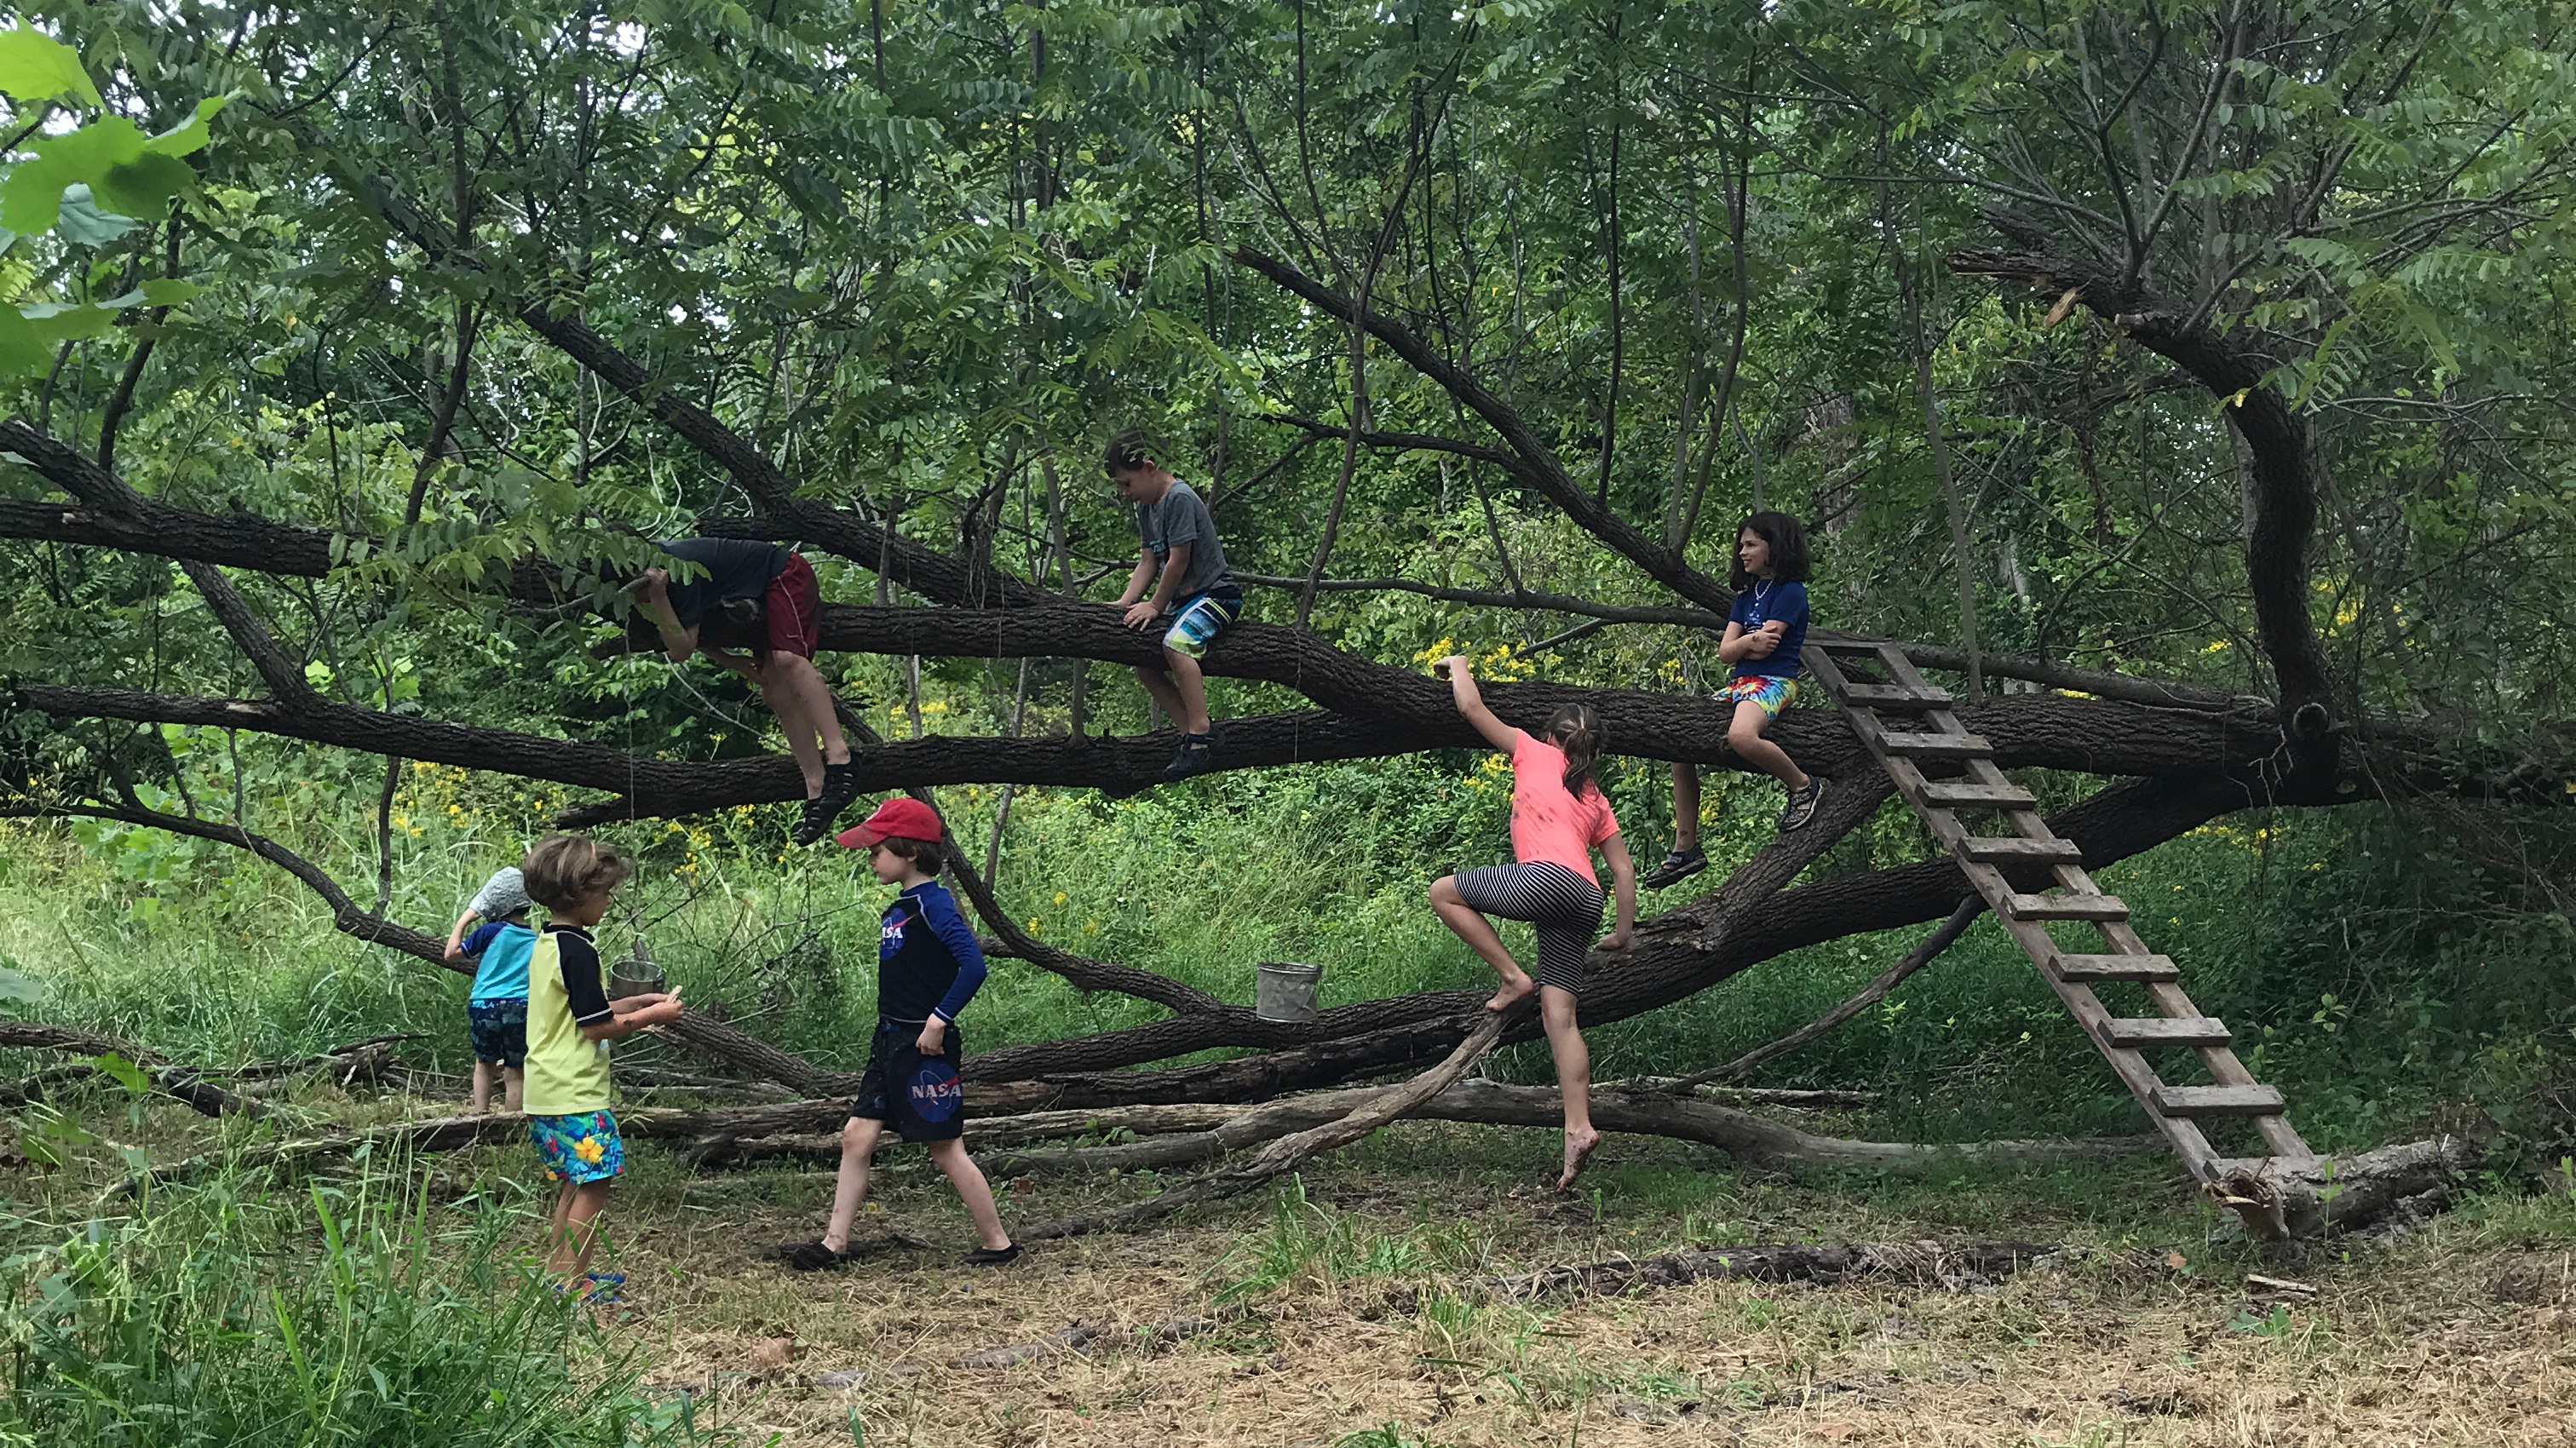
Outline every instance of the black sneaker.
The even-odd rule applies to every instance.
[[[847,762],[825,765],[821,794],[805,801],[803,816],[792,838],[799,846],[813,844],[828,834],[838,815],[856,799],[859,791],[853,766]]]
[[[824,779],[820,797],[831,804],[836,814],[858,798],[860,791],[852,761],[844,761],[838,764],[828,763],[824,764]]]
[[[1781,817],[1780,828],[1783,833],[1803,827],[1813,819],[1827,783],[1822,777],[1811,776],[1807,785],[1790,793]]]
[[[1217,735],[1212,731],[1206,734],[1185,734],[1178,750],[1166,767],[1163,777],[1166,782],[1176,782],[1214,769],[1213,757],[1217,743]]]
[[[1021,1244],[1014,1243],[1001,1249],[981,1247],[962,1255],[958,1260],[960,1265],[971,1267],[992,1267],[1005,1266],[1015,1262],[1022,1252]]]
[[[815,797],[804,800],[800,820],[791,837],[795,845],[804,846],[813,844],[829,833],[831,824],[837,812],[832,809],[824,797]]]
[[[778,1258],[794,1270],[811,1272],[837,1269],[846,1266],[850,1260],[850,1254],[845,1251],[835,1251],[818,1239],[785,1247],[777,1253]]]
[[[1678,848],[1668,852],[1661,862],[1637,882],[1646,889],[1661,889],[1702,871],[1708,866],[1703,848],[1694,845],[1686,850]]]

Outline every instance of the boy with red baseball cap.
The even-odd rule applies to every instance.
[[[960,1259],[967,1266],[999,1266],[1016,1259],[1020,1250],[1003,1227],[988,1182],[963,1148],[962,1040],[954,1022],[988,973],[977,938],[937,876],[944,863],[943,825],[936,811],[919,800],[899,795],[884,802],[867,821],[836,836],[844,847],[865,850],[876,878],[901,890],[881,918],[879,1023],[844,1133],[834,1205],[823,1237],[788,1249],[787,1263],[803,1271],[844,1265],[848,1238],[867,1191],[871,1154],[889,1123],[905,1142],[925,1143],[972,1216],[983,1245]]]

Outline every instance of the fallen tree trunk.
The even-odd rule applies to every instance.
[[[1593,1124],[1604,1133],[1656,1136],[1718,1147],[1748,1165],[1769,1169],[1803,1166],[1857,1167],[1907,1171],[1963,1159],[2027,1161],[2095,1160],[2158,1151],[2163,1139],[2153,1134],[2111,1139],[2014,1140],[1945,1144],[1858,1141],[1818,1135],[1744,1111],[1654,1090],[1630,1091],[1596,1088],[1591,1099]],[[1141,1107],[1106,1113],[1050,1113],[1122,1127],[1153,1139],[1129,1143],[1048,1151],[982,1152],[979,1128],[979,1161],[988,1175],[1162,1169],[1195,1163],[1281,1135],[1336,1120],[1379,1094],[1374,1088],[1349,1088],[1288,1098],[1262,1107],[1225,1108],[1232,1113],[1214,1125],[1170,1128],[1179,1134],[1156,1135],[1163,1122],[1203,1122],[1211,1107]],[[1410,1119],[1555,1128],[1562,1125],[1562,1099],[1555,1088],[1469,1080],[1456,1083],[1408,1109]]]
[[[2429,1196],[2444,1201],[2481,1155],[2476,1143],[2464,1137],[2447,1135],[2342,1157],[2264,1158],[2227,1161],[2209,1194],[2243,1218],[2251,1237],[2275,1242],[2316,1237],[2331,1231],[2362,1228],[2410,1200]]]

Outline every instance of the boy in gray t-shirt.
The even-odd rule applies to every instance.
[[[1184,730],[1181,746],[1164,773],[1168,782],[1211,770],[1219,738],[1208,715],[1203,675],[1198,660],[1208,644],[1241,616],[1243,598],[1228,569],[1208,508],[1194,491],[1153,458],[1140,434],[1124,433],[1110,441],[1104,455],[1104,471],[1121,496],[1136,505],[1142,545],[1138,562],[1117,602],[1129,627],[1162,631],[1162,664],[1137,666],[1136,674],[1154,700]]]

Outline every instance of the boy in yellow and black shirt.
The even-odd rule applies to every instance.
[[[530,1135],[549,1176],[561,1184],[553,1214],[549,1270],[569,1282],[581,1277],[592,1300],[615,1301],[623,1275],[586,1273],[597,1225],[614,1179],[623,1169],[622,1144],[612,1110],[608,1042],[646,1027],[678,1021],[683,1010],[676,993],[646,993],[612,1003],[606,998],[604,969],[589,932],[604,916],[616,888],[632,871],[613,848],[579,836],[559,835],[540,840],[521,865],[527,896],[551,912],[530,954],[525,1099]]]

